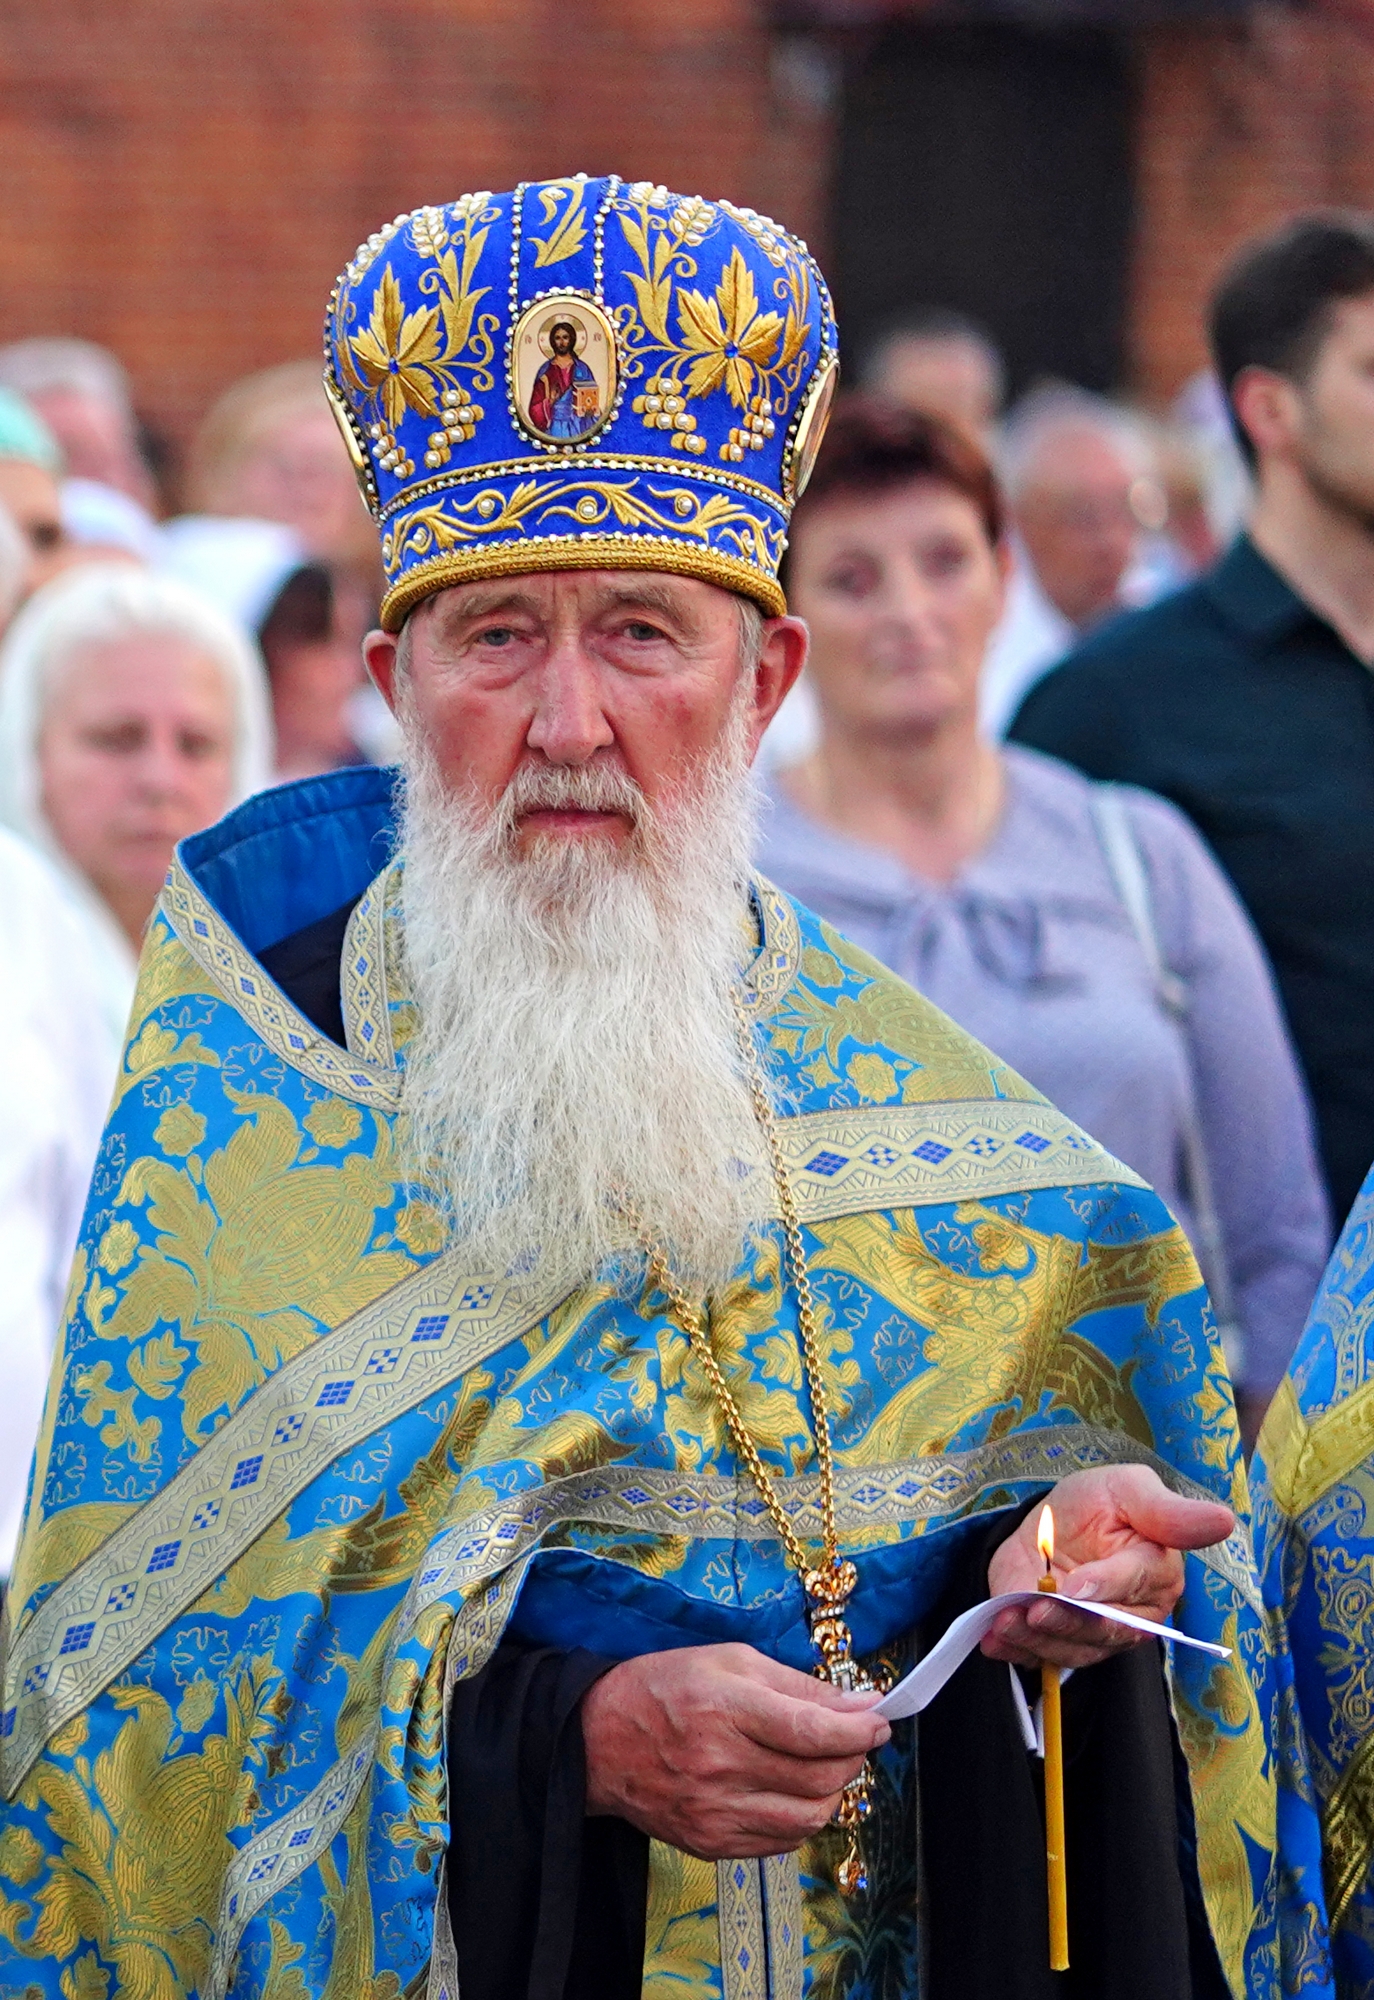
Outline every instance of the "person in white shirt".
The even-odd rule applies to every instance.
[[[7,1059],[0,1084],[0,1351],[5,1359],[5,1394],[0,1400],[0,1577],[6,1576],[19,1531],[28,1470],[76,1236],[117,1071],[141,931],[177,842],[268,781],[272,736],[262,670],[246,639],[184,586],[121,564],[71,570],[30,598],[0,648],[0,1027]],[[97,1165],[95,1199],[114,1194],[119,1169],[103,1190]]]
[[[30,1462],[76,1238],[110,1097],[111,1078],[99,989],[81,920],[56,869],[16,835],[0,828],[0,1030],[7,1058],[0,1081],[0,1347],[5,1362],[4,1395],[0,1399],[0,1580],[7,1579],[19,1531]]]

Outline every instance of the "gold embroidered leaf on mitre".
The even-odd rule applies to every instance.
[[[544,225],[552,223],[561,203],[568,203],[547,237],[532,236],[531,240],[536,247],[535,267],[542,268],[573,256],[582,246],[586,237],[585,219],[586,183],[573,177],[551,181],[539,190],[539,197]]]
[[[444,350],[441,359],[446,362],[460,355],[467,345],[477,302],[488,293],[489,287],[473,288],[471,281],[488,233],[485,228],[468,233],[461,268],[454,248],[448,248],[438,260],[442,286],[439,296],[439,305],[445,331]]]
[[[754,391],[755,369],[766,369],[777,346],[784,321],[776,312],[761,313],[751,270],[736,245],[711,298],[695,290],[679,290],[679,324],[684,348],[696,355],[685,379],[686,394],[693,397],[709,395],[724,382],[730,401],[740,409],[746,408]]]
[[[642,320],[660,345],[670,346],[668,316],[672,295],[672,282],[668,270],[670,258],[681,245],[669,229],[655,229],[650,236],[646,208],[640,212],[646,219],[638,220],[627,208],[620,211],[621,226],[628,244],[641,263],[641,272],[626,272],[636,295]]]
[[[375,293],[368,327],[360,334],[349,336],[348,343],[371,390],[379,397],[388,426],[394,431],[404,418],[407,407],[430,417],[438,410],[435,386],[428,367],[438,359],[440,345],[438,308],[418,308],[407,315],[394,271],[387,265]]]

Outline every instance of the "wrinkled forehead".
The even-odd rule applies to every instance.
[[[588,624],[615,613],[640,611],[664,621],[675,634],[691,640],[709,639],[738,629],[741,600],[732,592],[694,578],[653,571],[613,570],[540,572],[463,583],[435,592],[421,602],[407,619],[402,631],[414,644],[422,634],[433,643],[457,636],[477,622],[502,615],[519,614],[542,626]]]
[[[129,711],[173,715],[194,710],[228,729],[234,722],[237,691],[227,667],[198,637],[168,624],[76,633],[41,657],[36,682],[38,717],[46,722],[72,714],[84,716]]]

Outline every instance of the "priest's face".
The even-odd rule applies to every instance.
[[[806,629],[794,618],[756,622],[733,594],[693,579],[617,570],[532,575],[452,587],[425,601],[410,617],[400,643],[378,631],[367,642],[368,666],[393,708],[401,695],[449,790],[495,808],[519,773],[585,770],[628,780],[653,807],[665,803],[723,740],[729,722],[739,715],[748,759],[804,662]],[[522,846],[536,839],[622,843],[633,831],[625,809],[569,806],[520,810],[515,831]]]
[[[533,1253],[576,1283],[623,1245],[627,1203],[636,1209],[694,1288],[718,1288],[735,1268],[758,1205],[764,1170],[732,992],[750,948],[745,892],[755,829],[750,764],[762,730],[801,664],[805,633],[796,620],[761,621],[730,594],[690,579],[601,572],[530,577],[445,591],[411,618],[402,649],[373,634],[368,660],[405,730],[404,949],[417,1026],[406,1052],[406,1130],[416,1168],[448,1209],[457,1242],[481,1269],[521,1269]]]

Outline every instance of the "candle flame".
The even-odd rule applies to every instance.
[[[1048,1568],[1052,1564],[1055,1545],[1054,1519],[1051,1507],[1046,1503],[1040,1514],[1037,1533],[1037,1546]]]

